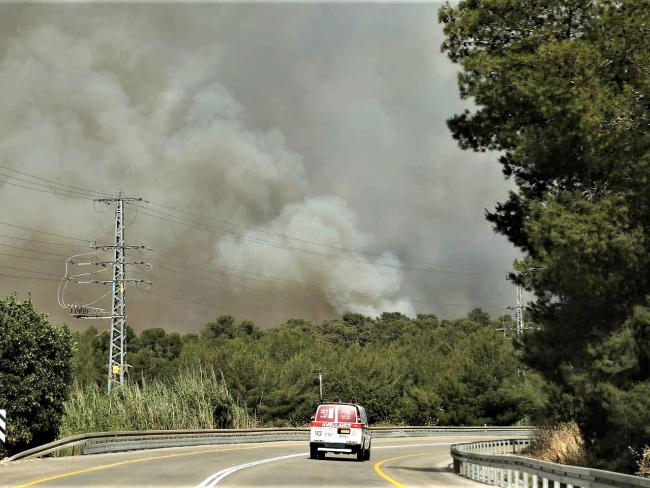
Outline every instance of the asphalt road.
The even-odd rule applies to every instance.
[[[483,486],[455,475],[448,469],[451,462],[449,447],[450,443],[498,437],[493,435],[471,437],[466,435],[384,439],[373,439],[371,461],[359,462],[350,456],[328,454],[325,460],[311,460],[308,456],[308,442],[300,441],[173,448],[110,454],[20,461],[0,465],[0,486],[5,487],[114,487],[240,487],[245,486],[292,487],[438,487]]]

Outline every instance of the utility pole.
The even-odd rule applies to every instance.
[[[313,373],[318,376],[319,382],[319,395],[320,403],[322,403],[323,399],[323,374],[321,370],[317,370]]]
[[[113,251],[114,257],[113,261],[94,261],[83,263],[70,262],[77,266],[93,265],[113,268],[113,280],[100,280],[90,279],[86,281],[75,281],[81,284],[95,284],[112,285],[112,305],[110,315],[100,309],[84,306],[70,306],[70,312],[74,317],[84,319],[111,319],[108,367],[108,392],[110,393],[115,385],[123,385],[125,380],[127,343],[126,344],[127,321],[126,298],[126,284],[131,283],[152,283],[141,279],[130,279],[126,277],[126,265],[150,265],[144,262],[127,262],[126,255],[126,249],[149,249],[144,246],[125,245],[125,204],[145,202],[142,198],[124,197],[120,191],[116,197],[100,198],[93,200],[108,205],[115,204],[115,226],[114,245],[94,245],[93,248],[99,251]]]

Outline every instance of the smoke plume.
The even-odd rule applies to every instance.
[[[500,307],[509,292],[502,279],[471,276],[471,270],[506,268],[514,255],[510,247],[492,236],[481,215],[506,189],[497,168],[475,158],[465,167],[444,126],[444,119],[457,109],[453,67],[438,54],[439,30],[435,23],[435,6],[195,5],[0,5],[0,165],[63,183],[110,194],[119,191],[154,202],[149,206],[127,208],[127,241],[155,248],[145,258],[133,251],[133,259],[152,261],[151,273],[129,268],[129,274],[155,282],[149,290],[129,289],[129,318],[136,328],[158,326],[188,330],[223,312],[268,325],[292,317],[320,319],[348,310],[373,315],[386,311],[454,315],[483,302]],[[51,187],[32,192],[30,178],[0,168],[0,220],[48,232],[108,242],[112,239],[112,208],[85,200],[50,195]],[[69,255],[88,249],[83,243],[0,226],[2,234],[70,245],[46,244],[0,238],[3,254],[46,257],[50,262],[0,255],[0,266],[37,270],[53,278],[63,273],[63,258],[22,249]],[[0,292],[31,290],[36,303],[59,320],[71,320],[56,308],[56,282],[3,278]],[[68,297],[83,304],[108,290],[99,286],[68,286]],[[439,79],[445,90],[426,84]],[[427,263],[406,266],[419,258]]]

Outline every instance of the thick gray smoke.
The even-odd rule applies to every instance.
[[[188,330],[223,312],[269,324],[297,315],[318,320],[349,309],[369,314],[393,311],[458,315],[474,304],[498,307],[510,299],[501,275],[472,275],[474,271],[507,269],[514,252],[482,222],[482,208],[491,206],[507,189],[495,164],[458,152],[444,127],[444,119],[459,109],[452,66],[438,53],[440,37],[433,6],[219,5],[215,4],[135,6],[77,5],[22,6],[2,4],[0,14],[0,164],[43,177],[110,193],[117,190],[197,214],[183,214],[155,207],[129,210],[127,240],[154,247],[151,293],[129,292],[130,322],[137,327],[165,326]],[[1,183],[0,220],[28,227],[104,241],[111,238],[111,209]],[[54,283],[3,278],[1,292],[31,289],[38,304],[61,320],[66,314],[55,309]],[[0,264],[59,274],[63,265],[0,255]],[[72,255],[77,249],[27,242],[24,247]],[[70,297],[83,301],[106,291],[70,287]],[[3,228],[1,232],[38,240],[67,241]],[[211,226],[213,232],[200,231],[192,222]],[[169,221],[183,219],[189,226]]]

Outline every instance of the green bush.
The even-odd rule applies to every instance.
[[[54,326],[49,323],[45,315],[38,313],[34,308],[31,300],[19,301],[14,294],[0,301],[0,407],[7,410],[8,431],[7,444],[0,446],[0,457],[18,452],[34,446],[53,441],[57,436],[64,403],[68,396],[72,375],[72,365],[73,351],[71,334],[66,326]]]
[[[422,315],[412,319],[397,313],[385,314],[375,319],[351,313],[318,325],[295,318],[277,327],[261,330],[248,321],[237,324],[231,316],[220,317],[208,324],[200,335],[190,334],[177,338],[159,329],[145,330],[130,340],[129,361],[138,372],[130,374],[130,386],[122,392],[116,392],[116,402],[127,394],[134,397],[132,410],[139,411],[138,402],[153,403],[137,396],[140,390],[166,388],[166,394],[188,379],[189,371],[216,371],[224,380],[230,396],[254,418],[266,425],[305,425],[319,400],[318,378],[313,371],[323,370],[324,400],[354,401],[365,404],[371,423],[425,425],[511,424],[536,416],[543,406],[542,383],[539,376],[524,370],[510,338],[494,330],[510,324],[503,318],[493,320],[482,310],[474,310],[464,319],[439,321],[434,315]],[[112,408],[110,413],[89,412],[90,422],[66,427],[66,432],[112,429],[97,424],[99,418],[115,418],[117,407],[104,395],[105,377],[102,373],[97,387],[75,392],[69,408],[70,418],[83,417],[83,407],[74,405],[82,400],[89,409]],[[88,371],[105,361],[105,350],[97,346],[98,336],[93,332],[80,334],[80,351],[95,351],[100,359],[79,355],[78,371]],[[122,428],[153,428],[146,414],[134,415],[131,421],[120,420]],[[196,403],[187,407],[187,415],[192,416],[193,407],[202,418],[206,409]],[[214,425],[228,425],[228,403],[222,409],[225,420],[215,421]],[[202,386],[196,385],[186,390],[190,398]],[[174,425],[161,418],[155,425]],[[101,398],[101,406],[93,406],[94,397]],[[180,372],[183,379],[171,379]],[[171,406],[172,398],[161,403]],[[119,413],[119,419],[132,417]],[[168,414],[166,406],[160,415]],[[213,425],[205,421],[199,425]]]

